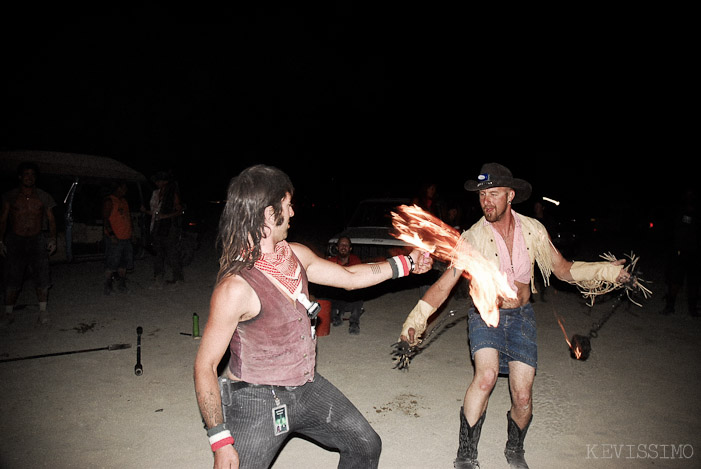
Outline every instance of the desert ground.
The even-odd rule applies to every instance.
[[[0,362],[0,468],[208,468],[213,461],[195,398],[192,373],[199,342],[191,335],[193,312],[198,314],[201,329],[207,324],[209,298],[216,278],[217,258],[210,239],[205,241],[186,271],[186,283],[178,289],[150,290],[151,268],[149,259],[138,260],[128,280],[129,292],[103,296],[101,262],[52,265],[53,287],[50,294],[51,325],[37,327],[38,308],[32,288],[26,287],[21,294],[15,323],[0,331],[0,360],[130,343],[130,349],[96,351]],[[640,307],[624,302],[615,307],[615,295],[603,298],[590,308],[576,291],[557,284],[547,288],[544,302],[537,294],[534,302],[538,323],[539,362],[534,388],[534,418],[526,440],[526,458],[531,468],[701,468],[701,401],[699,369],[701,321],[689,317],[681,297],[675,315],[659,316],[663,301],[662,260],[654,255],[640,256],[655,294]],[[390,352],[406,316],[420,296],[422,287],[416,280],[402,279],[368,290],[360,335],[349,335],[346,322],[318,339],[317,372],[329,379],[353,401],[384,440],[380,468],[452,468],[458,443],[459,410],[473,371],[467,342],[466,319],[469,300],[456,294],[445,307],[454,314],[439,327],[421,354],[415,357],[407,371],[396,370]],[[482,468],[505,468],[506,413],[509,407],[508,380],[500,377],[492,396],[478,449]],[[339,455],[302,438],[292,437],[275,460],[272,468],[336,468]],[[562,317],[568,336],[584,334],[612,311],[596,338],[591,339],[592,351],[586,362],[572,359],[556,316]],[[141,348],[142,376],[135,375],[137,327],[143,327]]]

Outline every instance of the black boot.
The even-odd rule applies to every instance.
[[[479,463],[477,459],[477,448],[483,423],[486,415],[486,410],[475,424],[471,428],[464,415],[462,406],[460,412],[460,423],[459,446],[456,458],[454,462],[454,468],[459,469],[479,469]]]
[[[525,460],[524,455],[525,452],[523,446],[527,431],[532,420],[532,415],[525,427],[522,429],[510,418],[510,411],[507,412],[508,432],[508,439],[504,453],[511,469],[528,469],[528,466]]]

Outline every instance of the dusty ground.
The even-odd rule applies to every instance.
[[[100,263],[54,266],[50,306],[54,321],[48,328],[35,327],[37,308],[32,291],[23,291],[16,323],[0,333],[0,359],[100,347],[121,343],[132,344],[128,350],[101,351],[0,363],[0,468],[7,469],[34,467],[69,468],[211,468],[212,458],[194,397],[192,366],[199,342],[180,333],[192,333],[192,313],[198,313],[203,328],[217,266],[214,253],[205,246],[186,270],[187,284],[178,291],[149,291],[150,266],[147,261],[138,261],[127,294],[102,295]],[[687,317],[682,305],[675,316],[660,317],[663,287],[657,282],[654,297],[642,308],[621,306],[592,341],[593,352],[587,362],[572,361],[554,314],[563,316],[568,334],[584,334],[611,309],[611,301],[588,309],[576,293],[549,287],[545,302],[535,302],[539,328],[539,367],[534,390],[535,417],[526,441],[527,459],[532,468],[701,468],[701,399],[699,395],[699,321]],[[393,291],[374,290],[366,301],[360,336],[350,336],[345,325],[318,339],[318,371],[339,387],[361,410],[384,440],[380,468],[451,468],[457,446],[458,412],[472,373],[466,334],[466,300],[455,298],[447,306],[455,316],[405,373],[395,370],[389,353],[404,318],[421,294],[417,286],[397,284]],[[507,379],[500,379],[492,396],[479,448],[483,468],[506,468],[503,454],[509,401]],[[273,468],[329,468],[337,466],[338,454],[296,437],[283,448]],[[137,325],[144,328],[142,347],[143,376],[134,375]],[[653,278],[660,265],[650,265]]]

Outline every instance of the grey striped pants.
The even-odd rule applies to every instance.
[[[373,469],[378,466],[381,449],[381,439],[357,408],[333,385],[317,373],[313,382],[292,388],[264,386],[250,386],[229,391],[226,384],[222,388],[222,400],[226,425],[234,437],[242,469],[268,468],[278,452],[290,435],[295,434],[302,435],[313,440],[329,450],[337,450],[340,454],[339,468]],[[290,429],[287,433],[275,437],[272,410],[276,405],[272,389],[282,404],[286,404]],[[304,467],[304,461],[300,461],[300,467]]]

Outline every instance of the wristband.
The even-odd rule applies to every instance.
[[[209,439],[210,445],[213,452],[222,447],[228,444],[234,445],[234,439],[231,434],[229,430],[227,430],[225,424],[223,423],[218,425],[207,430],[207,435]]]
[[[388,258],[387,260],[391,268],[392,273],[392,277],[390,278],[394,279],[398,278],[398,272],[397,265],[394,259],[395,258]]]
[[[396,256],[398,266],[400,266],[400,273],[399,277],[401,277],[408,276],[410,272],[410,268],[409,263],[407,260],[408,256],[400,255],[402,256]]]
[[[214,435],[209,437],[209,440],[212,451],[214,452],[224,446],[229,444],[234,445],[234,439],[231,435],[230,430],[224,430]]]
[[[415,263],[413,259],[410,255],[404,257],[408,258],[407,259],[410,265],[409,273],[410,272],[414,272],[415,268]]]
[[[207,436],[210,437],[219,433],[223,431],[227,430],[225,423],[221,423],[221,424],[215,426],[208,429],[207,432]]]
[[[392,270],[392,279],[400,278],[409,275],[411,269],[408,261],[406,256],[401,255],[386,259],[389,263]]]

